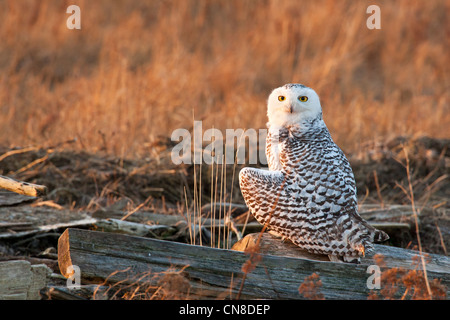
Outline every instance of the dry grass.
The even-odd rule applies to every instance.
[[[0,144],[11,146],[41,144],[51,145],[74,138],[79,139],[69,147],[95,152],[102,151],[122,157],[140,157],[152,155],[155,140],[169,136],[175,128],[191,128],[193,111],[197,120],[204,119],[203,128],[261,128],[265,126],[265,101],[271,89],[287,82],[300,82],[315,88],[321,97],[326,121],[336,142],[347,152],[357,152],[364,142],[408,134],[448,137],[450,132],[450,113],[448,88],[450,79],[449,36],[450,28],[445,15],[450,9],[448,1],[377,1],[382,13],[382,30],[366,29],[366,3],[351,1],[291,1],[269,0],[236,0],[118,1],[42,1],[22,0],[0,2],[0,36],[3,42],[0,57]],[[71,31],[66,28],[66,7],[70,4],[80,5],[82,12],[82,31]]]
[[[378,266],[384,268],[381,274],[381,285],[382,289],[378,292],[372,290],[367,298],[370,300],[376,300],[381,299],[390,300],[394,299],[409,300],[446,300],[446,287],[442,284],[440,279],[434,279],[430,282],[428,281],[423,264],[423,256],[417,256],[413,257],[413,265],[415,268],[411,270],[397,267],[386,269],[386,265],[384,261],[384,256],[377,254],[374,258]]]
[[[404,268],[396,267],[390,268],[386,268],[386,264],[383,255],[377,254],[373,257],[378,267],[383,269],[380,276],[381,290],[371,290],[368,295],[367,300],[394,300],[398,299],[403,300],[446,300],[446,287],[442,284],[440,279],[433,279],[429,285],[422,268],[421,257],[417,256],[413,257],[413,263],[414,269],[409,270]],[[322,283],[319,275],[314,273],[306,277],[299,287],[299,292],[304,298],[312,300],[323,300],[324,296],[321,292]]]
[[[324,296],[320,291],[322,284],[319,274],[314,273],[313,274],[305,278],[301,285],[299,287],[299,292],[304,298],[312,300],[324,300]]]

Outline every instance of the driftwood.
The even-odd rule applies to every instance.
[[[77,287],[69,288],[66,286],[48,286],[46,292],[42,293],[47,298],[51,300],[107,300],[108,298],[107,292],[108,293],[108,286],[90,285],[81,285]]]
[[[151,221],[156,224],[171,226],[176,224],[181,221],[185,221],[184,217],[180,215],[174,215],[162,214],[144,211],[138,211],[127,217],[125,221],[142,223],[143,222]],[[120,220],[128,214],[123,210],[119,210],[101,209],[96,211],[92,215],[93,218],[102,219],[115,219]]]
[[[90,226],[98,220],[91,218],[86,218],[84,219],[71,221],[63,223],[57,223],[48,225],[38,226],[33,226],[27,223],[23,223],[23,227],[18,224],[21,230],[17,230],[18,227],[12,228],[7,228],[6,232],[3,232],[1,223],[0,226],[0,239],[8,239],[19,238],[36,234],[43,233],[59,229],[62,229],[70,227],[77,227]],[[4,225],[9,225],[5,223]]]
[[[328,256],[310,253],[297,247],[288,240],[282,240],[279,238],[275,237],[268,233],[253,233],[246,236],[241,240],[237,242],[232,246],[232,250],[244,252],[249,252],[255,250],[262,253],[270,255],[300,258],[322,261],[330,261]],[[259,241],[259,248],[257,248],[257,244]]]
[[[21,260],[0,262],[0,300],[36,300],[41,298],[39,293],[41,289],[46,288],[51,272],[51,270],[45,265],[31,265],[30,262]]]
[[[413,213],[410,206],[396,205],[388,206],[385,208],[375,205],[363,205],[360,209],[361,216],[373,226],[378,229],[388,232],[395,232],[400,230],[409,231],[412,223],[411,217]],[[139,211],[127,217],[126,221],[141,223],[150,221],[160,225],[172,226],[182,222],[187,222],[186,218],[180,215],[169,215],[143,211]],[[228,228],[232,222],[235,229],[249,233],[258,232],[262,229],[262,225],[255,221],[246,223],[236,222],[232,219],[229,220],[205,218],[203,217],[200,224],[207,229],[215,229],[227,227]],[[123,218],[127,214],[122,210],[108,209],[99,210],[93,213],[92,217],[105,220],[108,219],[114,219],[118,220]],[[231,204],[231,208],[241,213],[249,210],[245,205],[235,204]],[[211,205],[208,204],[202,207],[202,212],[211,212]],[[216,203],[217,209],[220,205],[228,210],[230,203]],[[198,221],[190,221],[198,225]],[[408,222],[400,222],[405,219]]]
[[[2,188],[20,194],[34,197],[38,197],[46,195],[47,191],[47,187],[45,186],[18,181],[9,177],[3,176],[0,175],[0,188]]]
[[[45,265],[50,268],[53,272],[58,272],[59,268],[58,267],[57,257],[54,259],[50,258],[23,256],[3,255],[4,256],[0,256],[0,263],[3,262],[22,260],[28,262],[32,265]]]
[[[63,230],[70,227],[86,227],[91,225],[98,220],[90,217],[88,213],[80,211],[75,211],[67,209],[60,210],[50,207],[34,207],[27,205],[21,205],[12,207],[4,207],[0,206],[0,240],[20,238],[48,232],[59,229]]]
[[[387,268],[397,268],[414,269],[416,266],[413,258],[421,255],[417,250],[411,250],[395,247],[375,244],[375,250],[370,254],[361,258],[361,265],[368,265],[375,264],[373,257],[376,254],[383,255]],[[303,258],[316,260],[329,261],[328,256],[320,255],[309,253],[301,249],[288,240],[283,241],[279,238],[275,237],[268,233],[263,233],[259,244],[260,248],[259,250],[265,254],[277,256]],[[442,273],[447,280],[450,281],[450,258],[446,256],[442,255],[424,253],[430,260],[426,266],[427,270],[435,272]],[[261,233],[254,233],[248,235],[240,241],[234,244],[232,250],[243,251],[248,251],[255,248]],[[341,264],[350,265],[345,263]]]
[[[18,194],[13,192],[7,191],[0,191],[0,207],[3,206],[15,206],[20,204],[29,203],[34,201],[39,198],[37,198]]]
[[[145,284],[164,289],[164,277],[170,274],[176,275],[178,285],[170,290],[179,290],[177,297],[188,298],[295,299],[302,298],[298,290],[304,279],[314,273],[318,274],[322,283],[321,291],[326,299],[367,299],[370,290],[367,285],[369,276],[368,265],[376,265],[372,257],[366,257],[360,265],[313,260],[314,257],[303,257],[285,243],[281,246],[289,249],[282,250],[278,247],[271,251],[267,249],[272,244],[280,245],[281,241],[265,234],[262,238],[260,253],[266,250],[271,254],[251,254],[237,251],[211,248],[125,235],[75,229],[67,229],[61,236],[58,243],[58,261],[61,274],[65,277],[73,276],[72,265],[79,267],[82,284],[95,283],[104,284],[106,280],[111,283],[134,284],[144,285],[142,281],[145,277]],[[387,268],[400,267],[408,269],[416,268],[413,261],[418,252],[399,248],[377,245],[376,252],[384,255]],[[445,287],[450,288],[450,261],[448,257],[430,254],[427,269],[428,279],[438,278]],[[248,244],[254,240],[246,239]]]
[[[103,219],[95,222],[95,226],[100,230],[107,232],[121,233],[126,234],[140,236],[153,237],[157,237],[164,233],[172,234],[176,232],[175,228],[169,226],[157,224],[153,225],[149,225],[140,223],[131,222],[114,219]]]

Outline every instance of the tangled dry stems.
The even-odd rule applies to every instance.
[[[313,274],[305,278],[303,282],[299,287],[299,292],[304,298],[312,300],[325,300],[324,296],[320,291],[322,284],[319,274],[314,273]]]
[[[383,270],[381,277],[381,288],[379,292],[372,290],[371,291],[367,299],[388,299],[386,300],[399,299],[404,300],[406,299],[417,300],[446,299],[446,288],[439,279],[434,279],[428,281],[431,292],[431,297],[427,287],[427,283],[423,269],[421,269],[422,264],[420,256],[415,256],[413,259],[413,264],[415,268],[411,270],[397,267]],[[374,259],[380,268],[385,268],[386,266],[383,255],[376,254]]]

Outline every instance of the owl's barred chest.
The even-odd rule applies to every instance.
[[[269,169],[273,171],[285,171],[289,175],[293,174],[302,176],[312,173],[328,172],[335,170],[345,170],[346,160],[339,148],[336,146],[327,132],[319,131],[313,140],[308,136],[299,136],[287,130],[275,133],[269,132],[267,139],[267,144],[266,153],[269,164]]]

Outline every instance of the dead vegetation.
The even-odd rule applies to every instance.
[[[414,257],[413,262],[415,268],[411,270],[399,267],[390,268],[386,268],[386,264],[383,255],[378,254],[373,257],[379,267],[383,269],[380,272],[380,290],[371,290],[368,296],[368,300],[394,300],[398,299],[403,300],[445,300],[447,297],[446,288],[439,279],[432,279],[428,287],[424,271],[421,267],[421,260],[419,256]],[[314,273],[304,279],[299,288],[299,293],[305,298],[311,300],[323,300],[324,296],[321,292],[322,283],[320,279],[320,275]]]
[[[216,229],[211,225],[212,217],[219,213],[211,208],[211,190],[217,190],[217,186],[209,184],[208,167],[204,166],[202,185],[194,194],[194,166],[171,167],[169,157],[160,157],[157,162],[150,159],[132,160],[66,150],[61,146],[56,148],[14,149],[1,149],[2,174],[30,182],[48,186],[49,193],[40,199],[18,198],[15,203],[12,198],[5,198],[2,220],[4,225],[4,239],[0,243],[1,252],[0,259],[8,261],[12,258],[43,262],[49,266],[55,268],[56,241],[61,232],[72,223],[81,223],[80,227],[104,230],[116,221],[124,224],[109,232],[130,232],[141,236],[192,243],[195,236],[197,244],[215,247],[213,234],[222,228],[224,243],[226,235],[236,237],[229,225],[223,225],[225,216],[218,216]],[[367,173],[360,200],[368,209],[372,204],[376,210],[366,216],[371,221],[371,216],[380,221],[381,216],[375,212],[384,206],[389,207],[396,203],[404,203],[407,208],[411,200],[404,191],[410,181],[415,188],[416,204],[420,221],[420,236],[423,252],[446,254],[449,243],[449,228],[447,195],[448,189],[447,140],[421,139],[402,139],[402,150],[408,148],[410,175],[409,179],[398,144],[390,144],[377,159],[364,158],[360,160],[350,156],[358,184]],[[169,275],[149,273],[141,276],[153,280],[146,285],[120,284],[102,285],[97,298],[124,299],[137,299],[194,298],[187,290],[177,291],[174,287],[182,287],[178,272]],[[416,248],[418,238],[414,228],[414,217],[394,210],[390,211],[393,217],[384,217],[383,221],[404,222],[407,227],[399,225],[398,234],[394,227],[390,232],[391,244],[407,248]],[[405,298],[419,299],[424,297],[420,287],[424,278],[419,271],[396,270],[385,272],[394,285],[406,285]],[[228,210],[230,198],[236,203],[244,203],[239,192],[230,197],[233,174],[229,172],[219,178],[227,180],[225,190],[221,197],[225,204],[217,204],[224,214]],[[250,229],[251,218],[236,204],[229,216],[232,223],[246,222],[236,230]],[[307,279],[300,292],[304,298],[321,298],[320,292],[312,289],[321,279]],[[260,255],[255,252],[241,267],[243,274],[251,273],[259,263]],[[388,293],[395,289],[386,287],[387,292],[372,293],[369,298],[399,298],[397,293]],[[429,284],[433,291],[433,298],[440,298],[444,292],[438,281],[430,280]],[[188,189],[190,196],[195,194],[205,202],[197,202],[201,215],[194,219],[194,199],[186,198]],[[46,293],[48,297],[70,297],[69,293],[52,290]],[[162,224],[155,212],[174,219]],[[378,183],[373,183],[374,160],[380,164],[376,168]],[[440,155],[430,159],[425,156],[431,153],[424,148],[431,148],[432,153]],[[85,297],[95,294],[90,290],[80,294]],[[40,225],[41,231],[36,232],[36,225]],[[169,147],[160,154],[168,154]],[[196,175],[200,178],[197,164]],[[396,176],[391,173],[400,170]],[[234,190],[240,190],[236,184]]]
[[[322,285],[319,274],[314,273],[310,276],[306,277],[302,283],[299,287],[299,293],[303,295],[306,299],[315,300],[324,300],[324,295],[320,292],[320,288]]]
[[[386,269],[383,255],[377,255],[374,258],[378,266],[384,269],[381,274],[381,288],[380,292],[372,291],[367,299],[379,300],[377,299],[386,299],[390,300],[394,299],[409,300],[407,299],[416,300],[446,299],[446,288],[441,283],[439,279],[433,279],[428,283],[421,264],[421,258],[417,255],[413,261],[415,269],[411,270],[407,270],[403,268],[396,268]]]
[[[347,1],[340,4],[326,0],[308,3],[299,8],[295,1],[197,1],[89,1],[71,1],[82,7],[83,25],[81,32],[67,31],[64,21],[65,4],[52,1],[5,1],[0,4],[0,34],[3,40],[0,64],[0,174],[48,187],[48,195],[39,199],[1,198],[0,232],[13,238],[0,240],[0,259],[41,259],[54,268],[58,226],[95,217],[113,218],[150,225],[155,224],[145,213],[154,212],[184,218],[188,224],[167,224],[167,229],[152,232],[152,237],[229,248],[236,223],[246,225],[253,219],[228,203],[243,203],[236,177],[240,167],[174,166],[170,160],[170,134],[177,128],[191,129],[193,120],[204,120],[203,128],[264,128],[266,120],[264,109],[266,97],[272,88],[288,82],[299,82],[313,87],[321,97],[325,119],[334,139],[349,156],[356,178],[360,203],[384,208],[394,204],[414,205],[419,215],[419,236],[413,227],[410,216],[395,217],[395,223],[406,222],[391,239],[391,245],[407,248],[422,247],[423,251],[447,255],[450,244],[450,186],[450,133],[448,40],[449,27],[444,13],[450,9],[446,1],[420,2],[402,1],[382,4],[383,20],[380,32],[365,29],[366,4]],[[116,288],[114,298],[184,298],[183,281],[175,270],[154,286],[133,291]],[[420,271],[413,272],[389,271],[390,283],[404,285],[404,298],[424,298],[423,284]],[[309,291],[308,286],[319,285],[319,278],[311,278],[302,288],[305,297],[320,297],[320,292]],[[202,219],[224,220],[223,227],[203,227]],[[242,268],[250,272],[258,262],[250,259]],[[376,296],[382,298],[399,297],[393,290]],[[17,214],[8,209],[32,203]],[[432,282],[436,297],[441,297],[439,283]]]

